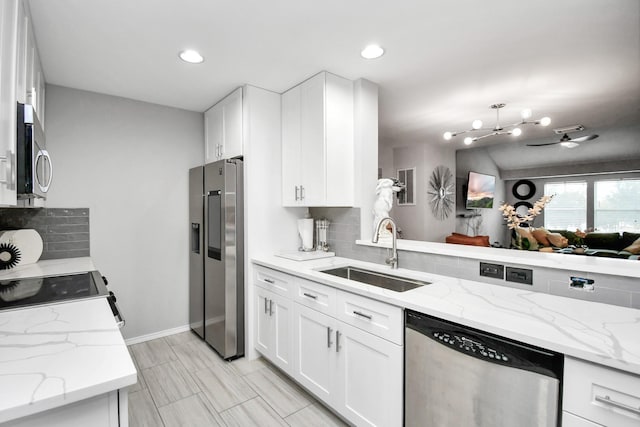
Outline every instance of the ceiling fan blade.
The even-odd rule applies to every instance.
[[[599,135],[595,134],[591,135],[575,138],[573,138],[569,141],[576,142],[583,142],[595,139],[599,137]]]
[[[564,141],[557,141],[555,142],[548,143],[536,144],[527,144],[525,145],[533,147],[546,146],[558,144]]]

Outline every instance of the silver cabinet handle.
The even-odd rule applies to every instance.
[[[268,300],[265,296],[264,303],[264,313],[267,314],[268,310],[267,303],[268,305]]]
[[[305,191],[304,186],[301,185],[300,188],[300,200],[304,200],[305,198]]]
[[[264,281],[270,284],[274,284],[276,282],[273,280],[268,278],[264,278]]]
[[[637,415],[640,415],[640,407],[637,408],[623,403],[612,400],[608,395],[604,396],[604,397],[596,395],[595,400],[602,403],[625,410]]]
[[[331,339],[331,333],[332,331],[330,327],[328,325],[327,330],[327,347],[330,348],[332,344]]]
[[[340,348],[339,341],[340,333],[337,329],[336,331],[336,353],[339,352],[339,346]]]
[[[354,309],[353,314],[354,314],[361,317],[365,318],[369,320],[372,320],[372,316],[367,314],[361,313],[363,312],[355,311]]]
[[[295,186],[295,201],[298,201],[300,199],[298,194],[299,190],[299,187],[297,186]]]
[[[273,300],[270,300],[269,303],[269,315],[272,316],[273,314]]]
[[[303,293],[303,295],[309,298],[316,300],[318,297],[315,295],[308,293],[304,292],[306,293]]]

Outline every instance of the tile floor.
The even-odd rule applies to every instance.
[[[242,358],[232,362],[226,362],[192,332],[187,332],[133,345],[129,348],[138,371],[138,383],[129,390],[129,419],[131,427],[216,426],[240,427],[265,426],[347,426],[343,422],[307,393],[263,359],[251,361]]]

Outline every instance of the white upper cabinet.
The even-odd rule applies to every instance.
[[[243,112],[243,88],[238,88],[215,105],[205,112],[205,162],[207,163],[218,160],[238,157],[243,155],[243,122],[242,118]]]
[[[16,123],[17,117],[16,98],[17,53],[19,17],[19,10],[23,7],[18,0],[1,0],[0,5],[0,205],[17,205],[16,180]]]
[[[30,17],[25,8],[25,3],[21,2],[19,9],[17,47],[17,69],[16,96],[18,102],[33,105],[39,120],[44,130],[45,127],[45,80],[40,61],[39,54],[35,41],[34,31]]]
[[[283,206],[352,206],[354,190],[354,134],[353,85],[351,81],[323,71],[286,92],[282,96],[282,150]]]

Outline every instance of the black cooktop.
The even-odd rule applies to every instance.
[[[14,279],[0,281],[0,310],[36,305],[55,303],[68,300],[106,296],[106,288],[100,275],[95,272],[87,272],[75,274],[56,276]]]

